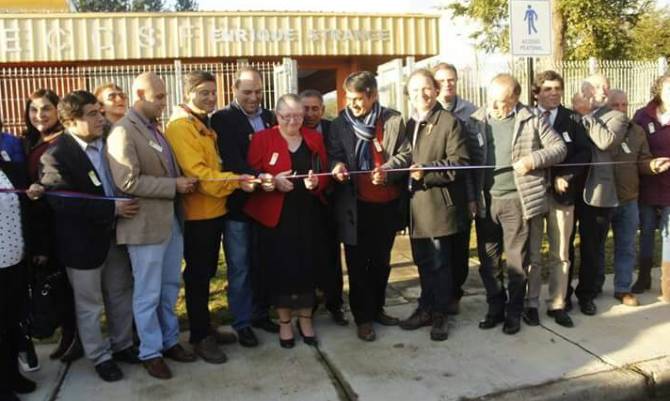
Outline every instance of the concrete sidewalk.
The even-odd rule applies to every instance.
[[[68,367],[47,360],[48,347],[39,347],[42,369],[31,377],[38,381],[39,392],[21,398],[27,401],[63,400],[67,401],[128,400],[146,401],[199,400],[254,400],[263,401],[286,400],[325,401],[348,400],[629,400],[670,399],[670,306],[658,301],[658,287],[640,297],[643,306],[636,308],[621,306],[612,296],[612,277],[608,277],[605,291],[597,301],[599,312],[595,317],[584,316],[577,310],[571,313],[576,328],[569,329],[559,326],[541,310],[541,327],[522,326],[521,332],[514,336],[503,335],[500,327],[487,331],[478,330],[477,323],[486,312],[485,299],[476,270],[472,269],[459,316],[450,319],[450,337],[445,343],[429,341],[429,327],[408,333],[396,327],[377,327],[378,341],[367,344],[356,338],[354,324],[344,328],[334,325],[324,313],[317,317],[316,326],[320,342],[318,349],[307,346],[300,341],[291,351],[280,348],[276,337],[256,330],[262,343],[258,348],[246,349],[236,345],[224,347],[230,361],[222,365],[210,365],[200,361],[192,364],[169,363],[176,376],[171,380],[161,381],[149,377],[140,366],[121,365],[126,377],[123,381],[111,384],[100,381],[88,361],[81,360]],[[401,237],[394,251],[394,267],[388,294],[388,314],[404,317],[412,313],[419,291],[416,270],[409,261],[406,244]],[[659,269],[654,269],[657,284]]]

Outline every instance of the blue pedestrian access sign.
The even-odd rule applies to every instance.
[[[509,0],[510,10],[510,42],[511,52],[513,56],[548,56],[552,54],[552,29],[551,0]]]

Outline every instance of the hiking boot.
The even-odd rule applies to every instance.
[[[430,336],[431,340],[436,341],[445,341],[448,337],[448,329],[447,318],[445,314],[436,312],[432,314],[432,327],[430,332]]]
[[[432,320],[431,315],[427,312],[418,308],[417,308],[408,319],[402,320],[399,324],[400,327],[405,330],[415,330],[421,327],[428,326],[432,325]]]

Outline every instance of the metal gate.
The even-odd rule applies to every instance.
[[[175,105],[182,102],[182,74],[197,70],[209,71],[217,77],[218,106],[223,107],[233,99],[234,74],[241,65],[248,64],[258,69],[262,76],[264,84],[263,106],[272,109],[278,97],[285,93],[297,91],[297,62],[287,57],[280,63],[276,62],[200,63],[187,63],[177,60],[169,64],[117,65],[109,66],[32,67],[0,67],[0,120],[4,125],[3,131],[19,134],[24,128],[24,116],[26,100],[31,93],[41,88],[50,88],[61,96],[75,90],[84,90],[93,91],[97,86],[112,82],[121,87],[126,93],[130,93],[132,82],[136,76],[145,71],[154,71],[165,81],[168,93],[168,105],[162,117],[163,122],[167,121]]]

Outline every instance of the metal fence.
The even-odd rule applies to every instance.
[[[168,105],[162,117],[163,122],[167,121],[174,106],[182,102],[182,76],[188,72],[199,70],[209,71],[217,77],[218,106],[222,107],[230,102],[233,96],[234,73],[244,63],[183,63],[178,60],[170,64],[123,65],[97,66],[0,68],[0,120],[4,125],[3,131],[19,134],[24,128],[25,101],[31,93],[40,88],[52,89],[61,96],[73,90],[87,90],[92,92],[97,86],[111,82],[120,86],[126,93],[130,93],[132,82],[135,77],[144,71],[154,71],[165,81],[168,94]],[[287,59],[280,63],[264,62],[248,63],[261,72],[264,84],[263,102],[265,107],[272,108],[277,98],[275,87],[294,89],[297,76],[295,61]]]
[[[565,61],[558,63],[544,59],[533,60],[531,65],[528,59],[511,58],[481,58],[477,64],[459,69],[458,94],[479,106],[485,105],[486,97],[486,87],[491,78],[497,73],[506,72],[513,74],[519,81],[522,87],[521,100],[526,103],[529,98],[528,93],[533,74],[548,69],[553,69],[564,77],[564,104],[570,107],[572,96],[580,90],[583,79],[596,72],[601,73],[609,78],[611,88],[616,88],[627,92],[629,100],[629,116],[650,101],[650,88],[657,77],[667,71],[667,62],[664,57],[656,61],[606,60]],[[382,65],[377,69],[381,103],[403,112],[406,116],[411,108],[403,91],[407,78],[412,71],[418,68],[430,68],[442,61],[439,57],[433,57],[416,62],[411,56],[405,59],[396,59]]]

